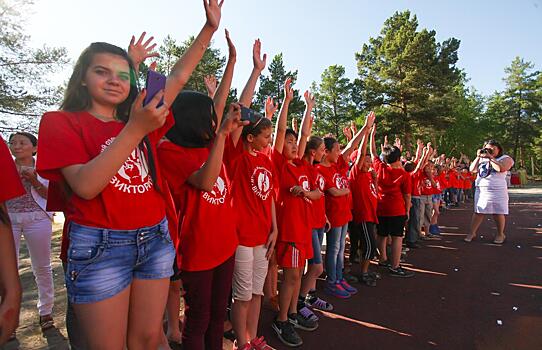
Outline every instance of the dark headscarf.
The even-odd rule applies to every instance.
[[[212,99],[206,95],[198,92],[190,91],[182,91],[176,98],[172,104],[171,108],[175,122],[175,125],[167,132],[166,136],[170,141],[179,146],[189,148],[207,148],[215,137],[215,130],[217,122],[217,118]]]

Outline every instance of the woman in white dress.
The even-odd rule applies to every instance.
[[[505,242],[506,237],[504,233],[505,225],[505,215],[508,215],[508,192],[506,180],[506,173],[514,164],[514,160],[509,156],[503,154],[503,150],[500,144],[494,140],[490,140],[485,143],[483,148],[477,151],[477,156],[471,164],[470,169],[471,172],[477,171],[477,177],[475,183],[476,188],[474,206],[474,212],[472,218],[470,232],[464,240],[469,243],[475,238],[479,227],[483,220],[485,215],[492,215],[495,221],[497,228],[497,233],[493,242],[496,244],[501,244]]]

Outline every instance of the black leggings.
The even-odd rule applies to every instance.
[[[376,225],[371,222],[362,222],[358,223],[350,222],[350,256],[357,255],[357,250],[359,246],[361,248],[362,254],[360,257],[361,260],[369,260],[373,259],[376,255],[376,250],[375,233]]]

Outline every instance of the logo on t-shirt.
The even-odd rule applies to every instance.
[[[118,171],[117,173],[110,181],[114,188],[125,193],[136,194],[141,194],[150,190],[153,186],[152,179],[149,175],[149,168],[146,161],[146,158],[142,150],[138,147],[132,151],[128,158]],[[101,147],[102,152],[113,142],[115,138],[109,138]]]
[[[298,178],[298,182],[301,187],[306,191],[310,191],[310,185],[308,177],[306,175],[302,175]]]
[[[348,184],[348,180],[343,176],[339,173],[335,173],[333,176],[333,183],[334,183],[336,188],[339,189],[344,189],[349,187]]]
[[[225,182],[219,175],[216,181],[211,192],[203,192],[202,197],[208,202],[214,205],[224,204],[227,191],[227,187]]]
[[[320,174],[318,174],[316,180],[316,185],[322,193],[323,191],[324,193],[325,185],[325,178]]]
[[[254,193],[261,199],[265,201],[268,197],[271,192],[272,188],[271,178],[271,172],[263,167],[256,167],[251,177],[251,187]]]

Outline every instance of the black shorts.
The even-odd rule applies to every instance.
[[[356,234],[360,241],[360,245],[362,253],[360,258],[363,260],[369,260],[373,259],[376,255],[377,249],[374,234],[376,228],[376,224],[371,222],[363,222],[359,223],[351,222],[350,225],[350,230],[351,234]]]
[[[378,216],[379,223],[377,227],[377,235],[385,237],[389,235],[395,237],[404,237],[404,229],[407,218],[406,214],[401,216]]]

